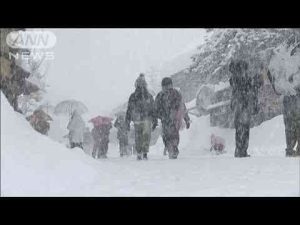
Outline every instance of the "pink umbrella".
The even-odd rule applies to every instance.
[[[97,126],[106,125],[110,124],[113,119],[114,118],[100,116],[96,116],[98,117],[95,117],[88,121],[91,122],[92,122],[94,126]]]

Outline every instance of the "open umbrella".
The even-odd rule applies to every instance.
[[[61,114],[66,114],[70,115],[75,111],[80,114],[86,113],[88,110],[86,106],[81,102],[76,100],[66,100],[57,104],[55,108],[54,107],[54,112],[56,115]]]
[[[89,120],[89,122],[93,123],[94,127],[95,126],[107,125],[110,124],[113,119],[113,118],[101,116],[96,116],[98,117],[95,117]]]

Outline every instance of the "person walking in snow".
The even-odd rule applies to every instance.
[[[186,107],[183,101],[181,93],[174,88],[173,87],[172,79],[168,77],[163,78],[161,85],[162,85],[162,91],[157,94],[155,101],[155,113],[157,117],[161,120],[162,124],[162,136],[165,148],[168,152],[170,159],[176,159],[179,153],[178,147],[179,143],[179,130],[182,124],[182,120],[183,118],[186,124],[186,128],[189,129],[190,125],[190,119],[187,112]]]
[[[101,120],[100,122],[96,121],[95,120],[94,126],[92,130],[92,134],[94,141],[94,143],[92,155],[93,158],[103,158],[107,158],[107,153],[108,149],[109,139],[110,130],[112,127],[111,121],[106,118],[102,118],[98,117],[94,119]]]
[[[275,54],[272,58],[269,66],[268,77],[276,94],[279,95],[283,95],[283,115],[285,128],[286,142],[286,157],[300,156],[300,68],[300,42],[293,37],[281,46],[279,46]],[[293,149],[297,146],[296,151]]]
[[[120,156],[122,157],[125,156],[129,155],[128,142],[128,133],[126,124],[125,119],[125,115],[122,114],[118,115],[116,120],[113,126],[117,128],[117,137],[119,141]]]
[[[155,129],[157,125],[157,120],[154,114],[154,100],[152,96],[147,89],[147,85],[144,74],[140,74],[135,83],[135,91],[131,94],[128,102],[128,106],[126,114],[126,122],[127,130],[130,130],[130,123],[132,120],[134,124],[135,136],[135,148],[137,152],[137,160],[147,159],[147,153],[149,152],[149,148],[151,136],[151,130]]]
[[[69,135],[68,135],[71,148],[78,147],[82,149],[83,149],[83,136],[84,134],[85,124],[82,118],[79,113],[76,110],[72,113],[70,121],[67,126],[67,128],[69,131]]]
[[[234,114],[234,124],[236,131],[235,135],[236,147],[234,155],[236,157],[247,157],[251,156],[247,153],[249,143],[250,127],[251,116],[258,113],[259,110],[258,105],[258,88],[262,87],[263,81],[261,78],[261,74],[250,74],[249,69],[249,63],[241,59],[232,61],[229,66],[229,70],[232,75],[229,81],[232,88],[231,109]]]

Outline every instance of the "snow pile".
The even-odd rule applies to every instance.
[[[288,47],[284,44],[279,46],[279,47],[275,49],[275,54],[272,58],[270,62],[269,68],[271,73],[275,79],[275,87],[278,92],[284,95],[295,95],[296,93],[295,89],[300,88],[300,53],[292,54],[293,49],[297,49],[295,45]]]
[[[212,155],[209,151],[210,147],[210,137],[212,133],[223,138],[226,140],[225,155],[233,156],[235,148],[235,130],[231,129],[214,127],[210,127],[210,116],[203,116],[199,118],[190,115],[192,121],[190,129],[181,131],[181,139],[180,148],[190,155]],[[260,156],[274,156],[283,157],[285,154],[285,137],[284,124],[282,115],[281,115],[263,123],[259,126],[255,127],[250,130],[250,138],[248,151],[253,157]]]
[[[83,185],[87,182],[92,182],[97,173],[92,167],[92,161],[80,149],[76,148],[72,152],[68,149],[33,130],[29,124],[22,115],[15,113],[1,91],[1,183],[1,194],[5,196],[14,195],[55,195],[61,193],[66,193],[70,195],[84,189]],[[90,166],[87,162],[91,162]]]
[[[249,152],[253,157],[242,159],[233,158],[234,144],[234,130],[209,127],[209,117],[192,118],[191,129],[181,131],[180,154],[178,160],[169,160],[163,153],[163,145],[161,137],[156,146],[151,146],[148,161],[136,161],[135,157],[119,158],[117,146],[110,143],[107,160],[95,160],[87,155],[80,149],[67,149],[63,145],[53,142],[50,138],[41,135],[33,130],[23,116],[14,112],[9,105],[5,97],[1,94],[1,181],[1,196],[8,196],[299,196],[299,159],[284,157],[284,133],[282,117],[278,117],[266,122],[261,126],[251,130],[251,134]],[[209,151],[210,143],[210,136],[212,132],[226,140],[226,154],[216,155]]]

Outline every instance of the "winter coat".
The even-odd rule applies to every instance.
[[[126,124],[125,119],[124,117],[118,117],[115,122],[114,125],[114,127],[116,127],[118,131],[117,132],[117,138],[120,140],[127,139],[127,128]]]
[[[218,136],[215,136],[213,133],[211,136],[211,150],[223,151],[225,147],[225,141],[222,137]]]
[[[94,142],[95,145],[100,145],[101,137],[101,132],[100,127],[94,127],[92,130],[92,135]]]
[[[184,119],[188,123],[190,119],[187,112],[186,107],[184,103],[181,95],[179,91],[178,91],[174,88],[169,88],[167,89],[162,91],[156,96],[155,103],[155,112],[157,117],[161,120],[163,124],[175,124],[175,125],[178,130],[181,126],[182,119]]]
[[[258,113],[258,90],[263,84],[263,80],[261,74],[256,74],[251,76],[248,72],[248,63],[242,60],[238,60],[230,63],[230,71],[232,75],[229,81],[232,88],[231,110],[235,112],[236,116],[240,116],[240,118],[247,124],[250,120],[250,115]]]
[[[284,96],[283,101],[283,106],[284,106],[283,110],[283,114],[287,117],[298,117],[296,118],[300,119],[300,93],[294,96]]]
[[[94,127],[92,130],[92,135],[94,140],[94,144],[97,145],[99,145],[103,143],[108,143],[109,141],[109,136],[110,130],[112,127],[112,125],[110,124],[102,124],[104,125]]]
[[[146,88],[136,88],[135,92],[131,94],[131,95],[128,102],[128,106],[126,114],[126,122],[127,128],[132,120],[134,122],[149,120],[153,123],[157,124],[157,120],[154,114],[154,100],[152,95],[148,92]]]
[[[85,124],[81,116],[75,111],[72,116],[70,121],[67,127],[67,128],[69,131],[69,136],[70,142],[77,143],[82,143],[83,141],[83,137],[85,128]]]
[[[110,129],[112,128],[112,124],[110,123],[108,124],[104,124],[103,127],[102,125],[100,129],[101,133],[100,131],[102,138],[102,140],[107,141],[108,143],[109,139]]]

